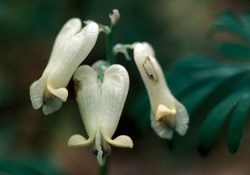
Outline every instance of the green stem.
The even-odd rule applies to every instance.
[[[113,39],[114,35],[115,25],[111,24],[110,29],[110,33],[108,34],[107,45],[107,55],[106,57],[108,58],[106,58],[109,63],[111,64],[115,63],[115,60],[113,50]]]
[[[105,166],[101,166],[99,171],[99,175],[107,175],[108,169],[108,159],[107,159],[105,164],[103,165]]]

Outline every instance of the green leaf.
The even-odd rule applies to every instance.
[[[182,98],[183,94],[188,94],[189,91],[194,89],[204,82],[211,81],[218,79],[222,80],[225,78],[229,78],[234,75],[250,71],[250,66],[245,66],[241,64],[237,64],[228,62],[220,62],[214,59],[203,56],[196,55],[194,56],[188,56],[181,59],[172,66],[170,71],[165,73],[167,76],[169,86],[173,93],[178,96]]]
[[[231,120],[229,126],[228,134],[228,138],[227,142],[229,151],[233,154],[233,153],[237,152],[237,151],[239,147],[243,131],[246,120],[249,115],[250,99],[250,95],[248,91],[246,94],[243,94],[241,99],[233,111]]]
[[[182,99],[183,104],[185,105],[189,112],[190,117],[192,117],[192,113],[193,115],[195,111],[211,94],[212,93],[225,81],[218,80],[214,80],[216,81],[207,81],[202,83],[199,87],[193,88],[193,90],[191,91],[184,97]]]
[[[221,42],[223,43],[218,44],[217,48],[218,52],[219,52],[225,55],[226,56],[234,57],[240,59],[250,59],[250,47],[247,45],[239,43],[225,42]]]
[[[214,26],[215,31],[216,30],[227,31],[231,32],[240,36],[245,36],[245,33],[243,29],[242,28],[242,24],[239,20],[239,19],[236,15],[236,14],[231,11],[227,11],[222,13],[218,16]]]
[[[218,60],[202,56],[189,56],[174,64],[170,72],[167,73],[168,77],[168,81],[170,88],[181,102],[186,106],[191,119],[190,126],[190,130],[193,123],[198,124],[200,120],[203,122],[198,134],[198,147],[202,154],[206,154],[212,147],[222,128],[224,123],[241,99],[243,94],[244,94],[248,91],[250,84],[250,67],[246,64]],[[194,120],[198,119],[198,123]],[[247,112],[243,113],[247,115]],[[197,118],[193,117],[197,115]],[[236,111],[240,115],[240,114]]]
[[[241,95],[242,92],[238,92],[238,91],[232,94],[222,101],[218,103],[208,115],[202,125],[199,131],[198,140],[198,149],[201,153],[202,154],[207,154],[210,150],[218,135],[220,130],[222,127],[225,121],[229,115],[232,110],[236,105],[241,98],[240,94]]]
[[[233,35],[237,35],[239,41],[235,42],[236,41],[230,41],[231,37],[219,43],[216,47],[217,51],[220,51],[218,52],[227,56],[239,59],[250,59],[250,47],[249,43],[250,39],[250,11],[248,11],[238,17],[235,13],[231,11],[226,11],[228,12],[221,13],[218,17],[211,33],[214,34],[214,32],[228,32],[232,34]]]

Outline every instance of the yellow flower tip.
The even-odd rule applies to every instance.
[[[73,135],[69,138],[68,143],[67,145],[71,147],[76,147],[89,146],[92,142],[94,140],[89,138],[88,140],[81,135],[77,134],[76,134],[74,135]]]
[[[160,104],[157,109],[156,113],[155,118],[156,121],[161,122],[168,127],[172,129],[174,128],[176,124],[175,120],[176,110],[174,109],[170,109],[164,105]]]
[[[160,120],[164,117],[168,116],[170,117],[175,115],[176,114],[176,110],[174,109],[170,109],[164,105],[163,104],[159,104],[156,112],[156,116],[154,117],[156,117],[156,121],[159,121]]]
[[[128,148],[133,148],[133,143],[132,139],[128,136],[124,135],[120,135],[122,136],[119,136],[112,140],[113,139],[107,138],[106,137],[107,142],[112,145],[117,147]]]
[[[68,101],[67,100],[68,94],[68,90],[65,88],[64,87],[56,89],[54,88],[49,84],[47,84],[47,88],[50,93],[57,97],[64,102]]]

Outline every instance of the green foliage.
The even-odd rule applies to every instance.
[[[225,31],[230,32],[248,40],[250,39],[250,31],[249,33],[250,25],[250,12],[248,11],[247,11],[242,15],[240,17],[231,11],[227,11],[220,14],[217,19],[214,26],[214,30],[219,31]]]
[[[210,150],[222,127],[226,120],[230,118],[231,113],[233,113],[229,127],[230,127],[228,134],[228,146],[231,153],[236,152],[239,146],[245,120],[248,113],[248,109],[250,106],[248,99],[250,95],[249,89],[250,83],[250,79],[249,75],[250,71],[250,67],[247,65],[230,62],[220,62],[207,57],[197,56],[192,56],[181,60],[175,64],[171,72],[169,72],[169,81],[170,87],[173,91],[180,99],[188,109],[191,118],[191,122],[195,119],[194,116],[206,117],[200,128],[198,139],[198,149],[204,154]],[[174,83],[178,81],[184,84]]]
[[[228,121],[227,143],[229,151],[233,154],[238,151],[246,120],[249,115],[250,101],[250,93],[249,89],[250,83],[250,48],[249,44],[250,36],[250,13],[247,12],[239,18],[233,12],[223,12],[218,18],[215,24],[213,32],[229,32],[240,37],[241,42],[223,41],[217,44],[216,48],[219,53],[234,59],[230,61],[220,59],[201,56],[192,56],[186,57],[175,64],[170,72],[168,73],[170,86],[173,91],[180,99],[184,103],[188,110],[191,118],[191,123],[196,119],[194,116],[201,118],[205,117],[199,129],[197,144],[199,151],[203,154],[207,154],[212,147],[225,125],[224,124]]]
[[[232,57],[239,59],[249,59],[250,57],[250,47],[248,45],[241,43],[225,42],[223,42],[219,44],[218,43],[217,50],[227,56]]]
[[[240,144],[240,141],[242,136],[244,125],[249,114],[250,98],[249,92],[248,94],[243,94],[237,105],[233,111],[230,126],[229,124],[228,139],[228,146],[229,150],[231,153],[235,153],[238,149]]]
[[[250,48],[249,44],[250,38],[250,12],[248,11],[239,17],[234,13],[229,11],[222,13],[218,16],[217,22],[216,20],[213,30],[213,31],[218,32],[218,31],[223,32],[229,32],[234,35],[238,37],[242,41],[233,42],[228,41],[224,41],[218,44],[217,49],[218,52],[223,54],[223,55],[239,59],[250,59]]]

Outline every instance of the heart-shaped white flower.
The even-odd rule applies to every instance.
[[[166,83],[164,75],[160,66],[155,57],[154,51],[150,44],[146,43],[134,43],[134,58],[137,66],[142,78],[147,90],[149,96],[151,107],[151,125],[153,129],[159,137],[164,138],[171,139],[173,135],[173,128],[181,135],[185,135],[188,128],[189,118],[186,110],[184,106],[173,96]]]
[[[107,68],[102,67],[98,70],[86,65],[80,66],[75,73],[73,78],[75,85],[77,96],[76,98],[78,103],[83,122],[89,138],[87,139],[82,136],[78,134],[71,136],[68,142],[68,146],[88,146],[93,145],[93,151],[97,156],[97,160],[100,166],[104,165],[106,156],[110,153],[110,148],[109,144],[119,147],[133,148],[133,143],[130,137],[123,135],[119,136],[114,139],[112,137],[117,127],[122,111],[127,96],[129,85],[129,78],[128,74],[126,70],[122,65],[114,64]]]
[[[98,25],[94,22],[89,21],[86,26],[82,29],[82,22],[77,18],[73,18],[68,21],[62,28],[57,37],[55,41],[49,61],[40,79],[34,82],[30,87],[30,98],[34,109],[38,109],[43,106],[43,111],[45,115],[52,113],[57,110],[61,108],[62,102],[66,101],[68,96],[68,92],[66,88],[73,74],[77,68],[90,52],[94,46],[96,42],[99,33],[99,29]]]

